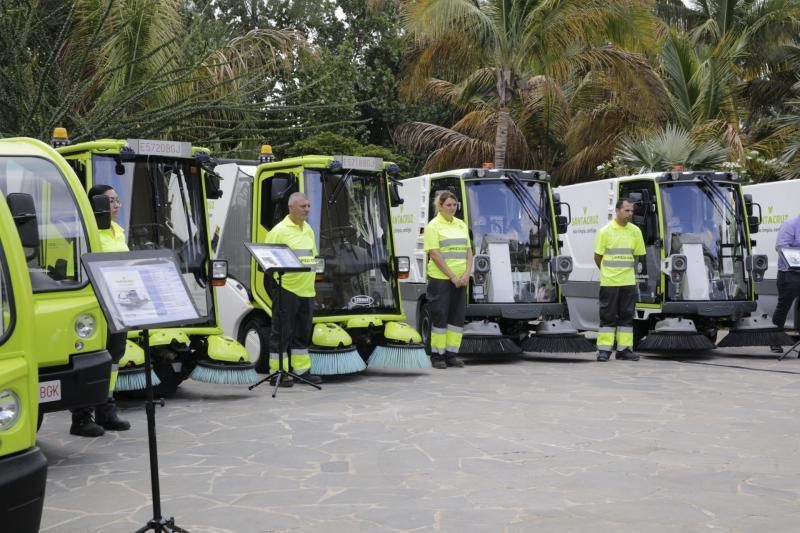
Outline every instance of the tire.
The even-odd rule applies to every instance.
[[[420,310],[419,317],[419,325],[418,330],[422,336],[424,347],[426,354],[431,355],[431,327],[432,321],[430,312],[430,308],[428,304],[423,304]]]
[[[257,372],[263,374],[269,374],[269,347],[270,324],[264,316],[258,315],[253,315],[244,322],[239,331],[238,340],[247,350],[251,360],[254,365]]]

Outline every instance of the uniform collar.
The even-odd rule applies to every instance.
[[[446,224],[454,224],[457,220],[455,216],[454,215],[450,221],[448,221],[440,212],[438,213],[437,214],[437,218],[442,222]]]
[[[633,222],[629,222],[624,226],[620,225],[616,220],[614,217],[611,221],[612,222],[614,227],[620,229],[626,229],[628,225],[629,225]]]
[[[308,224],[308,220],[304,221],[303,227],[302,228],[297,224],[292,221],[289,215],[286,215],[285,219],[284,220],[286,224],[297,229],[302,231]]]

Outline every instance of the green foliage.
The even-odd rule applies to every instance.
[[[623,139],[618,154],[621,162],[633,168],[638,168],[639,172],[668,170],[673,166],[681,166],[687,169],[705,169],[714,168],[726,161],[728,152],[719,142],[713,139],[704,141],[693,138],[689,132],[679,126],[669,124],[663,129],[652,133]]]
[[[306,155],[349,155],[375,157],[379,157],[386,161],[390,161],[398,164],[404,174],[408,174],[412,169],[410,159],[394,152],[388,148],[372,144],[365,145],[354,138],[330,132],[323,132],[294,143],[284,151],[286,157]]]

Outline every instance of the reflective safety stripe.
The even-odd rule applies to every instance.
[[[605,248],[605,255],[633,255],[633,248]]]
[[[446,352],[454,353],[458,353],[460,349],[460,346],[448,345],[446,347]]]
[[[612,351],[613,349],[613,347],[612,346],[604,345],[599,345],[598,343],[597,347],[598,351]]]
[[[447,331],[450,332],[459,333],[463,333],[463,328],[461,327],[448,324],[447,327]]]
[[[445,259],[464,259],[468,256],[467,255],[466,251],[462,252],[445,252],[441,253],[442,257]]]
[[[632,346],[630,345],[623,345],[618,343],[617,346],[617,350],[620,351],[628,350],[632,349]]]
[[[293,251],[297,257],[313,257],[313,254],[314,255],[312,250],[304,249],[306,250],[298,249],[294,249]]]
[[[269,355],[270,359],[275,359],[276,361],[280,357],[278,353],[269,352],[271,353]]]
[[[633,333],[633,328],[631,327],[620,326],[616,328],[617,332],[626,333]]]
[[[444,239],[439,241],[440,248],[451,246],[457,246],[459,245],[464,246],[468,246],[468,240],[464,238],[453,238],[449,239]]]
[[[446,334],[447,330],[448,329],[444,328],[432,327],[431,330],[432,334],[439,334],[443,335]]]
[[[619,261],[603,260],[603,265],[610,267],[628,267],[632,268],[636,266],[634,261]]]

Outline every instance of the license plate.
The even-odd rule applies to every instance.
[[[62,395],[61,384],[60,380],[53,380],[55,381],[41,382],[39,384],[39,403],[46,403],[61,400]]]

